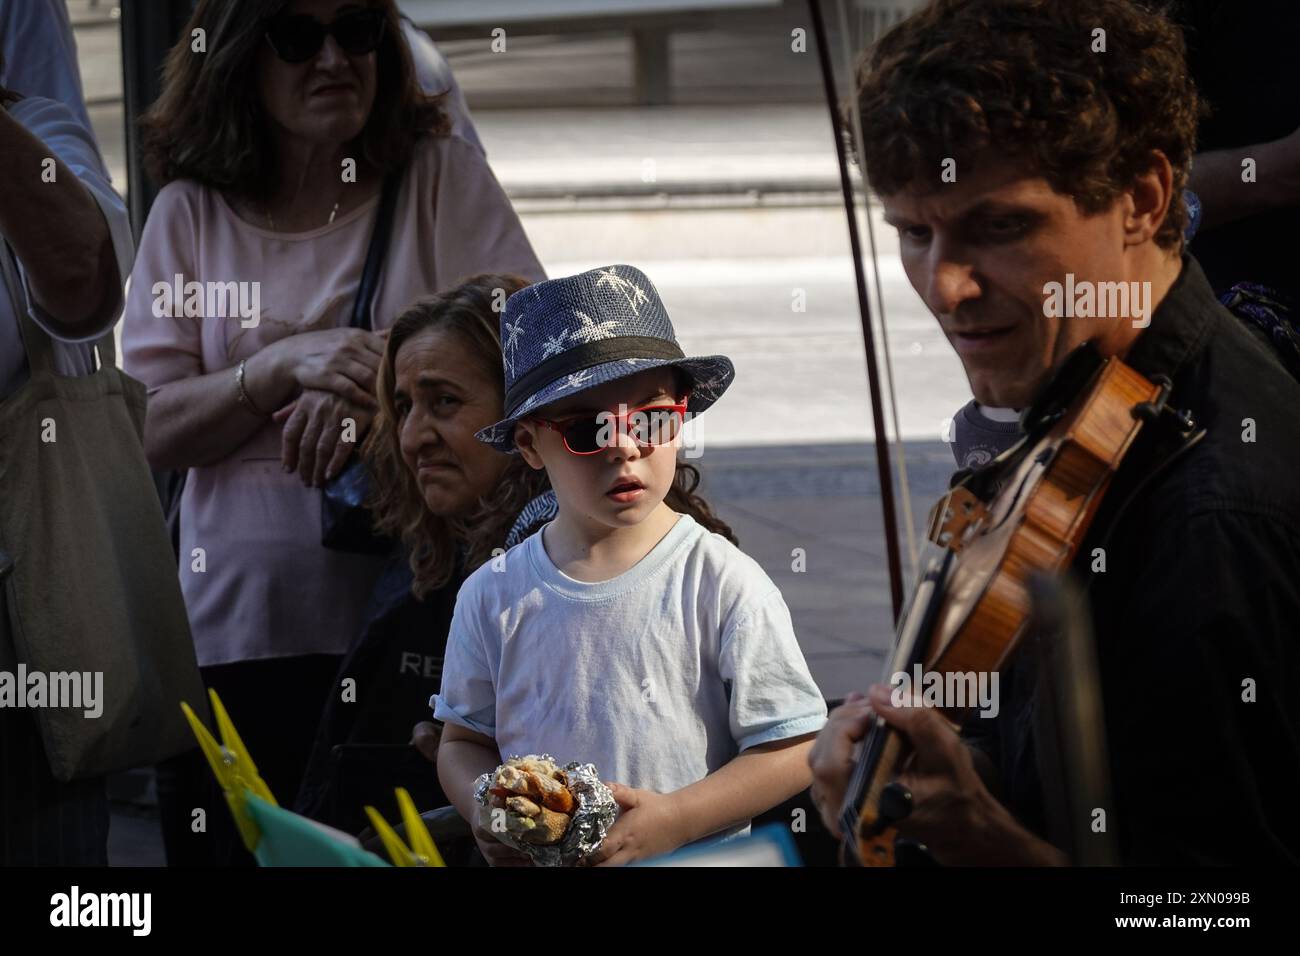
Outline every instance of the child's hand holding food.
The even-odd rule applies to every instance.
[[[616,783],[607,783],[622,812],[606,836],[600,848],[590,861],[592,865],[616,866],[669,853],[689,841],[689,837],[683,832],[683,824],[674,795],[629,787]]]

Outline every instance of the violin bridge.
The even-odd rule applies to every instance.
[[[937,501],[930,511],[928,538],[937,545],[959,552],[967,541],[970,533],[977,529],[989,515],[988,507],[967,488],[959,486]]]

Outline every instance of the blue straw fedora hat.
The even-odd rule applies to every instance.
[[[548,404],[611,381],[658,367],[680,367],[693,382],[687,413],[700,414],[722,395],[734,378],[734,365],[726,356],[685,357],[659,294],[645,274],[632,266],[619,264],[569,277],[540,282],[512,294],[505,304],[500,327],[505,379],[505,419],[476,433],[477,439],[504,452],[517,453],[513,438],[516,422]]]

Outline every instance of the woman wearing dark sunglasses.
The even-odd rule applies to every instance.
[[[443,101],[420,90],[394,0],[201,0],[166,61],[162,95],[142,121],[147,167],[163,187],[146,223],[128,297],[123,335],[125,367],[151,388],[145,447],[155,468],[188,470],[180,507],[181,579],[203,676],[221,693],[276,797],[291,802],[340,656],[357,633],[383,558],[326,550],[321,543],[321,485],[341,471],[365,436],[376,410],[375,383],[387,328],[404,305],[478,272],[515,273],[531,281],[545,277],[520,224],[480,150],[450,130]],[[374,296],[357,306],[364,266],[374,252]],[[386,252],[375,253],[375,234],[388,235]]]

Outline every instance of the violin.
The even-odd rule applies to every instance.
[[[1016,650],[1031,618],[1030,581],[1038,573],[1059,574],[1072,563],[1113,477],[1144,425],[1165,411],[1171,386],[1167,378],[1153,383],[1116,357],[1103,358],[1090,343],[1076,349],[1021,419],[1025,438],[993,461],[971,472],[959,472],[949,492],[932,508],[927,536],[942,552],[927,564],[899,620],[888,673],[912,673],[919,664],[923,672],[945,675],[986,674],[1002,670]],[[895,866],[898,821],[908,808],[898,806],[894,789],[888,787],[911,754],[906,738],[876,717],[864,737],[841,811],[842,859],[847,865]],[[956,730],[973,708],[937,707]]]

